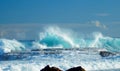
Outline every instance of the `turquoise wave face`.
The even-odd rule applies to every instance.
[[[45,45],[45,46],[53,48],[51,47],[61,47],[59,48],[63,47],[61,48],[67,48],[78,47],[74,41],[74,40],[71,36],[70,38],[70,34],[68,32],[70,31],[61,30],[60,28],[56,27],[52,28],[54,27],[49,27],[51,28],[46,28],[48,29],[44,31],[46,32],[41,32],[40,34],[40,38],[39,42],[41,45]]]
[[[82,48],[104,48],[111,51],[116,51],[120,50],[120,39],[118,38],[99,38],[96,42],[96,39],[79,39],[79,41],[77,40],[78,41],[73,40],[77,43],[73,43],[79,45],[81,49]],[[59,37],[55,35],[47,35],[45,38],[40,41],[40,44],[44,44],[48,46],[46,47],[52,47],[61,45],[63,48],[71,48],[72,46],[69,42],[65,41],[62,37]]]
[[[110,38],[108,39],[101,39],[100,41],[102,45],[101,47],[105,48],[111,51],[120,51],[120,38]]]
[[[45,36],[41,41],[38,41],[42,44],[44,44],[49,47],[63,46],[65,48],[70,48],[71,46],[72,45],[68,42],[64,40],[65,39],[59,36],[55,35],[50,34],[52,35],[48,34],[46,35]]]

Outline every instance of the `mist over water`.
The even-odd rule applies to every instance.
[[[97,32],[99,32],[106,36],[112,37],[116,38],[114,37],[118,37],[120,36],[118,32],[117,32],[119,28],[119,24],[114,23],[112,24],[106,23],[106,27],[107,27],[106,29],[94,26],[96,25],[92,23],[87,22],[89,23],[86,22],[86,23],[81,24],[83,23],[55,23],[51,24],[53,23],[46,24],[34,23],[35,24],[31,23],[15,24],[10,24],[4,25],[6,24],[0,24],[0,38],[10,39],[23,40],[35,40],[39,39],[39,33],[44,31],[45,29],[47,30],[49,26],[53,27],[58,26],[60,29],[60,30],[65,31],[61,29],[63,29],[68,30],[70,30],[69,34],[70,32],[71,34],[71,30],[73,32],[75,33],[74,35],[80,36],[82,38],[84,37],[85,38],[89,36],[91,37],[92,33]],[[73,37],[73,34],[72,35]]]

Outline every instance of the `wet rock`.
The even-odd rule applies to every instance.
[[[67,70],[65,71],[85,71],[85,69],[84,69],[80,66],[76,67],[74,67]]]
[[[54,67],[50,67],[48,64],[46,67],[39,71],[63,71],[59,69],[60,68]]]
[[[100,51],[100,53],[99,54],[103,57],[107,57],[115,55],[116,54],[111,52],[105,51]]]

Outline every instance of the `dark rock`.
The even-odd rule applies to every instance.
[[[99,54],[103,57],[107,57],[115,55],[116,54],[111,52],[105,51],[100,51],[100,53]]]
[[[85,71],[85,69],[84,69],[80,66],[76,67],[74,67],[67,70],[65,71]]]
[[[39,71],[63,71],[59,69],[60,68],[54,67],[50,67],[48,64],[46,67]]]

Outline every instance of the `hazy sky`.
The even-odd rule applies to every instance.
[[[92,28],[92,31],[98,31],[102,32],[111,36],[118,37],[120,37],[119,29],[120,25],[120,0],[0,0],[0,24],[1,31],[5,29],[6,28],[1,28],[1,25],[10,26],[7,24],[12,24],[10,25],[17,24],[27,24],[29,28],[29,24],[33,24],[37,23],[37,25],[40,24],[53,24],[60,25],[62,22],[62,25],[67,24],[71,24],[73,25],[68,27],[72,27],[79,24],[79,27],[77,26],[77,29],[81,32],[89,32]],[[12,27],[9,27],[9,29],[12,29]],[[89,30],[85,28],[90,28]],[[78,29],[79,28],[81,28],[83,29]],[[23,28],[22,26],[21,28]],[[24,28],[26,28],[25,26]]]

